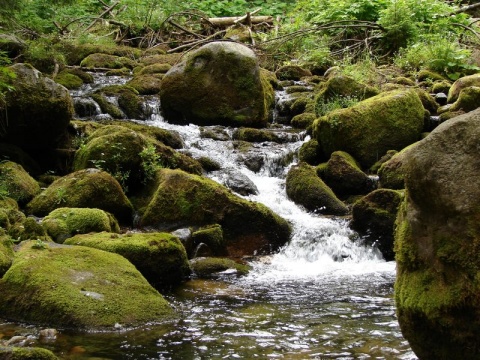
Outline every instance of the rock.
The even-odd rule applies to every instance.
[[[288,173],[286,181],[286,190],[288,197],[298,204],[304,206],[307,210],[320,213],[327,215],[346,215],[348,210],[344,203],[336,197],[332,190],[317,176],[315,168],[305,163],[301,163],[291,168]]]
[[[239,44],[228,42],[212,42],[188,54],[184,60],[170,69],[163,79],[160,94],[163,113],[167,121],[182,124],[194,123],[200,125],[225,125],[255,127],[262,127],[266,125],[270,108],[273,104],[274,98],[273,89],[266,76],[262,75],[254,52],[247,47]]]
[[[11,237],[17,241],[34,240],[38,241],[39,243],[52,241],[48,235],[45,230],[38,222],[34,217],[28,216],[30,217],[24,217],[9,228],[8,233]]]
[[[295,128],[301,129],[305,129],[309,128],[317,117],[316,117],[315,113],[310,112],[307,112],[293,116],[291,120],[291,126]]]
[[[238,256],[255,253],[268,253],[282,246],[289,240],[290,230],[288,223],[263,205],[245,200],[230,193],[226,188],[212,180],[178,170],[165,169],[158,170],[156,184],[150,191],[149,200],[144,212],[141,216],[140,225],[151,227],[162,230],[169,230],[189,226],[202,226],[214,224],[221,224],[229,256]]]
[[[307,69],[301,68],[300,66],[292,65],[287,65],[279,68],[275,73],[276,77],[280,80],[292,80],[297,81],[304,77],[311,76],[312,76],[312,73]]]
[[[12,198],[17,201],[20,205],[24,205],[40,192],[40,187],[38,183],[24,170],[22,166],[10,161],[3,162],[0,162],[0,188],[4,189],[8,193],[8,197]]]
[[[254,195],[258,195],[258,189],[252,180],[242,173],[237,171],[231,170],[226,171],[222,172],[221,176],[223,184],[230,189],[238,194],[245,196]]]
[[[188,257],[194,257],[199,256],[198,252],[196,251],[198,246],[201,244],[207,246],[212,256],[223,256],[227,255],[226,241],[223,236],[223,231],[220,225],[214,224],[215,225],[206,226],[199,229],[193,233],[187,250],[190,256]]]
[[[420,70],[417,75],[417,79],[419,82],[428,81],[441,81],[446,80],[443,76],[437,73],[430,70],[428,70],[422,69],[424,70]]]
[[[61,207],[82,208],[96,208],[104,210],[111,213],[122,223],[130,224],[132,220],[133,208],[130,202],[124,193],[119,183],[107,172],[96,169],[86,169],[71,173],[54,181],[48,188],[43,191],[27,204],[26,209],[27,213],[39,216],[45,216],[54,210]]]
[[[8,114],[8,121],[0,134],[0,140],[17,145],[25,149],[35,149],[54,148],[62,141],[67,134],[67,128],[73,116],[73,105],[72,100],[67,89],[44,76],[37,70],[26,64],[16,64],[8,68],[16,74],[16,78],[9,81],[16,91],[6,92],[6,107],[0,114]]]
[[[480,284],[477,277],[480,272],[479,222],[480,212],[478,204],[480,189],[476,180],[480,164],[478,154],[478,140],[480,136],[480,110],[476,110],[441,124],[407,154],[405,158],[407,196],[399,213],[395,238],[395,246],[397,265],[397,277],[395,287],[395,296],[398,318],[403,335],[409,342],[416,355],[421,359],[480,359],[480,344],[477,339],[480,332],[479,306]]]
[[[20,39],[14,35],[8,34],[0,34],[0,51],[3,51],[7,53],[8,57],[15,58],[21,54],[27,47],[25,43]]]
[[[458,98],[452,105],[449,109],[450,112],[461,111],[468,112],[477,109],[480,105],[480,81],[478,86],[474,86],[463,88],[460,92]]]
[[[445,105],[447,102],[447,95],[445,93],[441,92],[435,95],[435,101],[441,106]]]
[[[86,234],[92,232],[100,232],[104,231],[111,232],[121,232],[117,220],[110,214],[100,209],[88,208],[59,208],[54,210],[42,220],[42,225],[53,240],[58,243],[62,243],[67,239],[77,234]]]
[[[113,330],[116,323],[128,327],[134,327],[143,325],[149,322],[163,322],[172,320],[175,315],[171,307],[155,289],[151,287],[142,275],[130,262],[120,255],[81,246],[68,246],[51,243],[40,249],[33,246],[34,242],[29,241],[22,243],[18,250],[13,264],[0,281],[0,290],[2,294],[0,301],[0,316],[13,320],[41,324],[49,326],[87,330]]]
[[[354,158],[347,153],[342,151],[333,152],[324,169],[321,176],[323,180],[333,191],[338,196],[345,197],[351,195],[367,194],[375,189],[375,184],[370,177],[361,170]]]
[[[173,66],[167,63],[153,63],[155,64],[148,65],[142,68],[138,73],[138,75],[155,74],[164,74],[168,72],[171,68]]]
[[[264,129],[246,128],[237,128],[233,133],[231,137],[235,140],[245,141],[252,142],[273,142],[280,143],[284,142],[282,138],[278,136],[275,132]]]
[[[0,358],[7,360],[23,360],[27,359],[44,360],[60,360],[54,353],[49,350],[41,348],[33,347],[20,347],[0,346]]]
[[[189,276],[191,272],[187,257],[186,250],[178,238],[168,233],[135,233],[119,234],[104,232],[93,234],[77,235],[65,241],[65,244],[84,246],[90,247],[121,255],[131,262],[150,283],[157,288],[166,289],[172,286],[178,285],[182,282]]]
[[[321,160],[323,156],[322,150],[317,140],[311,139],[303,144],[300,148],[298,154],[299,160],[307,163],[310,165],[318,165]]]
[[[391,159],[394,155],[398,153],[398,151],[394,150],[389,150],[377,161],[369,168],[369,173],[376,174],[378,173],[378,171],[383,164]]]
[[[73,100],[74,107],[76,115],[81,118],[92,117],[93,117],[100,114],[101,110],[98,104],[91,98],[75,97]]]
[[[221,169],[221,165],[213,159],[206,157],[203,156],[197,159],[196,159],[201,165],[204,171],[209,172],[217,171]]]
[[[395,154],[388,160],[383,163],[380,167],[378,171],[379,181],[379,187],[382,188],[395,189],[399,190],[405,188],[404,180],[405,174],[404,161],[406,153],[414,147],[416,143],[414,143],[401,151]]]
[[[367,243],[376,247],[380,250],[385,260],[390,261],[394,260],[394,226],[399,206],[403,198],[403,194],[399,191],[387,189],[379,189],[372,192],[355,202],[352,208],[352,220],[350,224],[351,228],[357,231]]]
[[[480,73],[479,73],[460,78],[454,82],[450,89],[448,93],[448,103],[454,103],[458,98],[460,94],[461,90],[462,90],[468,87],[474,86],[479,87],[480,85]]]
[[[0,279],[10,267],[14,259],[13,242],[8,235],[0,234]]]
[[[204,278],[210,278],[218,275],[218,273],[230,270],[233,270],[235,274],[240,275],[245,275],[249,272],[250,268],[249,266],[238,263],[233,260],[225,258],[204,257],[200,257],[191,260],[190,262],[194,273],[197,277]]]
[[[340,150],[347,152],[357,160],[363,168],[368,168],[376,162],[378,158],[390,150],[400,150],[419,139],[424,125],[424,109],[420,100],[414,90],[397,90],[384,93],[360,102],[350,108],[335,110],[316,120],[313,126],[313,133],[326,155],[328,155],[335,151]]]
[[[107,54],[101,53],[95,53],[89,55],[81,61],[80,66],[89,69],[97,68],[116,69],[127,68],[132,69],[136,66],[136,62],[126,57]]]
[[[163,74],[139,74],[127,83],[127,85],[137,90],[139,94],[144,95],[155,95],[159,93],[161,89],[162,85],[162,80],[164,76]]]

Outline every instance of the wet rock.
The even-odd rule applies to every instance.
[[[286,190],[288,197],[298,204],[304,206],[307,210],[328,215],[346,215],[348,210],[344,203],[336,197],[333,191],[317,176],[315,168],[305,163],[301,163],[291,168],[288,173],[286,181]]]
[[[204,278],[209,278],[216,275],[218,276],[218,273],[227,271],[232,270],[239,275],[246,275],[250,269],[249,266],[238,263],[233,260],[225,258],[203,257],[204,258],[199,257],[191,260],[190,262],[194,273],[197,277]]]
[[[193,232],[189,246],[188,252],[191,256],[189,257],[216,256],[223,256],[227,255],[227,251],[226,242],[223,235],[223,231],[220,225],[215,224],[213,225],[205,226]]]
[[[258,190],[255,184],[245,175],[240,172],[232,170],[227,170],[220,175],[222,183],[227,187],[233,191],[241,195],[245,196],[252,195],[258,195]]]
[[[76,97],[73,100],[73,102],[76,115],[81,118],[92,117],[99,115],[101,110],[99,106],[92,98]]]
[[[269,111],[274,99],[273,89],[270,83],[260,70],[256,56],[249,48],[239,44],[228,42],[212,42],[188,54],[184,60],[170,69],[163,79],[160,94],[163,114],[167,121],[183,124],[194,123],[200,125],[224,125],[262,127],[266,125]]]
[[[477,177],[479,165],[478,150],[478,140],[480,136],[480,110],[475,110],[440,125],[407,154],[405,160],[406,174],[405,178],[407,195],[399,213],[395,238],[397,269],[395,292],[398,319],[403,334],[418,357],[422,359],[480,359],[480,345],[477,338],[480,333],[479,305],[480,286],[477,280],[480,269],[480,254],[478,243],[480,237],[478,200],[480,193],[478,182],[471,180]]]
[[[95,53],[89,55],[81,61],[80,66],[88,69],[99,68],[116,69],[127,68],[132,69],[136,66],[136,62],[126,57],[119,56],[101,53]]]
[[[435,95],[435,101],[441,106],[445,105],[447,102],[447,95],[445,93],[441,92]]]
[[[157,288],[164,289],[178,285],[187,279],[191,272],[187,258],[186,250],[178,238],[171,234],[151,232],[152,233],[133,233],[121,234],[102,232],[103,233],[78,235],[66,240],[65,244],[90,247],[121,255],[131,262],[149,282]]]
[[[120,255],[81,246],[68,246],[51,243],[42,248],[35,248],[35,242],[22,242],[17,251],[15,261],[0,282],[0,290],[2,294],[0,301],[0,316],[18,321],[32,322],[49,326],[87,330],[113,330],[116,323],[126,326],[139,326],[149,322],[161,322],[168,321],[175,317],[174,311],[161,295],[151,287],[140,273],[130,262]]]

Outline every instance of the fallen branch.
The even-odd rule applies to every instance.
[[[167,53],[173,53],[187,48],[191,49],[195,47],[199,46],[212,41],[215,37],[222,35],[226,33],[226,30],[221,30],[203,39],[197,41],[191,42],[187,44],[181,45],[173,49],[168,50]]]
[[[84,33],[88,31],[90,29],[95,25],[97,21],[101,20],[104,16],[111,12],[119,3],[119,1],[117,1],[114,3],[107,9],[98,17],[84,30]]]
[[[475,9],[480,7],[480,3],[476,3],[476,4],[469,5],[464,7],[462,7],[450,13],[449,15],[455,15],[461,13],[467,12],[467,11]]]
[[[174,20],[169,19],[168,22],[168,23],[177,28],[183,31],[200,39],[204,38],[202,36],[197,34],[182,26],[173,21]]]

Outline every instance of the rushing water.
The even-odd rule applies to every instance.
[[[0,324],[0,338],[8,339],[15,335],[24,335],[35,345],[49,348],[63,359],[348,359],[416,359],[401,334],[395,315],[393,296],[393,284],[395,276],[395,263],[384,261],[376,250],[362,245],[356,234],[349,229],[346,220],[326,217],[306,212],[288,199],[285,193],[285,175],[295,159],[294,155],[304,140],[302,135],[284,128],[280,130],[291,138],[291,142],[282,145],[271,143],[254,144],[247,154],[239,151],[232,140],[220,141],[202,137],[202,129],[194,125],[178,126],[165,123],[158,113],[158,103],[150,99],[148,103],[153,114],[147,124],[177,131],[185,141],[185,151],[195,157],[207,156],[222,165],[222,171],[211,173],[210,177],[222,183],[233,172],[252,180],[259,193],[246,198],[265,204],[292,224],[293,234],[291,241],[275,255],[251,259],[252,270],[245,278],[228,271],[211,280],[193,279],[166,296],[181,314],[181,319],[173,324],[147,326],[141,329],[111,333],[74,333],[63,330],[55,341],[39,340],[38,328],[8,323]],[[250,156],[261,157],[262,167],[255,173],[245,166],[245,159]],[[230,136],[233,130],[220,128],[222,132]],[[73,93],[80,97],[84,93]]]

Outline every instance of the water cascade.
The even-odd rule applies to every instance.
[[[393,297],[395,262],[385,262],[377,250],[363,245],[357,234],[348,228],[348,221],[305,212],[286,197],[285,178],[289,168],[296,160],[295,153],[305,140],[305,135],[280,125],[274,131],[290,140],[285,143],[254,143],[247,152],[238,150],[232,138],[233,129],[218,127],[201,128],[195,125],[179,126],[166,123],[160,114],[160,105],[156,99],[150,98],[145,102],[151,115],[149,120],[138,122],[179,132],[185,143],[184,151],[196,158],[205,156],[219,163],[222,169],[208,174],[212,179],[225,184],[232,173],[251,180],[258,192],[243,197],[262,203],[293,224],[293,235],[289,244],[274,255],[249,259],[253,269],[246,277],[239,277],[228,271],[213,280],[193,279],[167,297],[182,314],[182,319],[176,324],[164,326],[152,326],[132,331],[109,334],[77,334],[64,332],[55,343],[41,345],[72,359],[282,359],[417,359],[402,336],[396,319]],[[84,97],[99,86],[120,80],[96,75],[95,85],[73,93],[73,97]],[[12,331],[34,334],[37,330],[19,326],[18,324],[0,324],[0,334]],[[218,132],[227,140],[217,140],[202,135],[206,130]],[[249,160],[254,159],[257,166],[248,166]]]

